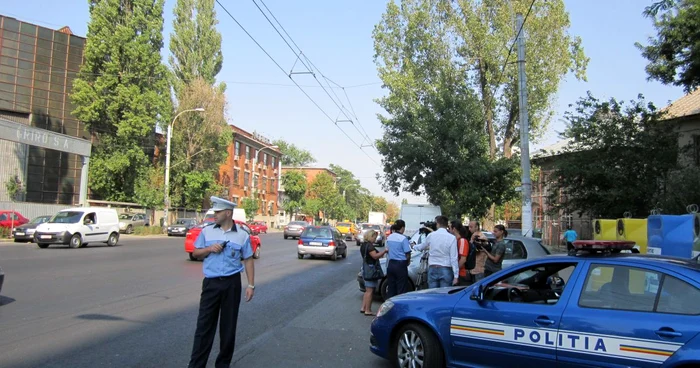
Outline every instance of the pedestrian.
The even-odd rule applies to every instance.
[[[189,368],[202,368],[206,367],[216,333],[216,326],[219,319],[220,350],[215,363],[216,368],[229,367],[234,352],[239,305],[241,300],[241,271],[245,270],[248,284],[245,294],[246,303],[254,297],[254,270],[253,255],[250,238],[246,231],[238,231],[232,217],[235,204],[229,201],[212,196],[211,200],[215,218],[215,224],[204,227],[196,240],[193,255],[197,258],[203,258],[203,279],[197,323]]]
[[[459,272],[457,250],[457,241],[456,237],[447,231],[448,223],[448,218],[441,215],[435,218],[437,230],[428,235],[425,242],[413,248],[417,250],[423,250],[429,247],[428,270],[428,282],[429,288],[447,287],[458,284],[458,278]]]
[[[485,270],[484,275],[485,277],[501,270],[506,247],[504,238],[507,237],[508,233],[504,226],[499,224],[494,226],[493,233],[496,238],[496,241],[490,252],[484,248],[482,248],[487,257],[485,264]]]
[[[467,267],[467,260],[470,255],[470,245],[469,241],[470,237],[470,233],[467,227],[463,226],[461,222],[457,221],[452,221],[450,225],[450,232],[457,238],[458,252],[459,280],[458,282],[460,286],[466,286],[471,285],[472,281],[471,275]]]
[[[386,240],[386,248],[388,248],[387,282],[388,284],[387,299],[407,292],[408,284],[408,267],[410,263],[411,249],[408,238],[403,235],[406,226],[404,221],[400,219],[395,221],[391,228],[392,232]]]
[[[573,242],[576,241],[578,236],[576,231],[572,229],[571,224],[567,225],[567,229],[563,234],[561,239],[566,241],[567,248],[567,252],[570,254],[575,251],[574,250]]]
[[[365,289],[362,306],[360,312],[367,316],[373,316],[372,307],[372,301],[374,290],[378,285],[379,279],[373,278],[371,279],[365,278],[365,267],[370,265],[381,270],[379,259],[389,252],[386,248],[380,252],[374,247],[378,234],[375,230],[369,230],[366,234],[360,249],[360,253],[363,258],[363,277]]]
[[[480,223],[474,220],[469,222],[469,229],[472,234],[471,241],[476,251],[475,262],[475,267],[470,272],[473,283],[483,279],[485,271],[485,265],[487,258],[485,250],[488,251],[490,249],[487,237],[480,231]]]

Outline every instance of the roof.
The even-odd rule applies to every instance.
[[[680,98],[660,111],[667,114],[667,119],[676,119],[700,114],[700,87],[694,91]]]
[[[554,143],[554,144],[544,147],[538,150],[531,154],[531,158],[535,159],[539,158],[543,158],[556,156],[562,154],[567,146],[571,144],[572,140],[573,139],[567,138]]]

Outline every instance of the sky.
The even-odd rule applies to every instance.
[[[343,102],[339,109],[310,74],[292,74],[293,78],[314,102],[292,83],[287,74],[304,70],[298,63],[296,55],[279,36],[251,0],[222,1],[225,7],[272,57],[277,65],[244,33],[220,6],[216,5],[224,62],[218,79],[227,83],[228,121],[250,132],[256,131],[270,139],[283,139],[311,152],[317,161],[313,166],[326,167],[332,163],[352,171],[366,189],[399,204],[404,197],[411,203],[426,203],[426,198],[403,193],[397,197],[383,190],[374,176],[382,171],[380,154],[363,138],[380,139],[383,131],[376,115],[383,112],[374,100],[384,95],[373,60],[372,31],[386,7],[385,0],[298,0],[263,0],[308,59],[336,86],[345,87],[333,89]],[[648,81],[644,68],[647,63],[633,43],[643,42],[655,33],[650,20],[643,17],[642,12],[653,0],[564,0],[571,19],[570,34],[581,37],[585,53],[590,59],[587,71],[587,82],[579,81],[569,74],[562,82],[553,103],[554,119],[541,139],[532,143],[531,151],[557,142],[565,126],[562,118],[567,108],[590,90],[597,98],[635,99],[640,93],[659,107],[684,96],[681,88]],[[86,36],[89,13],[88,0],[24,0],[3,2],[0,6],[0,14],[55,29],[68,25],[75,35]],[[163,60],[167,60],[168,42],[172,28],[174,0],[165,0],[165,14]],[[337,120],[348,120],[341,113],[341,107],[354,112],[356,125]]]

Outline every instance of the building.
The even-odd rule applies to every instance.
[[[269,227],[275,227],[279,225],[276,214],[278,213],[278,200],[281,171],[281,151],[266,138],[256,133],[250,133],[237,126],[231,126],[234,133],[233,142],[228,148],[228,157],[226,162],[219,167],[219,183],[228,189],[228,198],[239,205],[244,198],[252,198],[259,201],[259,209],[253,219],[257,221],[266,221]]]
[[[0,154],[3,158],[0,170],[0,201],[10,200],[5,183],[15,177],[24,187],[24,193],[16,199],[31,202],[74,205],[86,199],[87,166],[90,153],[90,132],[71,113],[74,109],[69,97],[73,81],[80,69],[82,63],[85,38],[73,35],[68,27],[55,30],[17,20],[0,14],[0,124]],[[81,198],[81,189],[85,197]]]
[[[700,88],[675,101],[661,111],[666,113],[668,123],[676,125],[679,136],[679,147],[686,147],[690,148],[685,156],[680,159],[682,164],[694,166],[700,166]]]
[[[327,168],[305,167],[300,167],[286,166],[281,168],[282,174],[289,171],[301,171],[306,177],[308,185],[316,178],[316,176],[322,173],[326,173],[332,177],[335,183],[337,183],[337,174],[329,169]],[[278,214],[279,224],[284,225],[292,220],[291,217],[292,213],[286,213],[283,209],[283,205],[287,198],[284,193],[284,188],[282,184],[280,187],[280,195],[278,199],[278,207],[279,209]],[[312,218],[314,217],[307,214],[297,213],[297,219]]]

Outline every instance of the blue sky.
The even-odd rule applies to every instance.
[[[310,151],[317,159],[317,167],[333,163],[351,170],[371,192],[400,203],[401,198],[408,198],[411,203],[426,200],[403,193],[399,198],[383,191],[373,176],[381,171],[379,154],[373,148],[363,148],[364,154],[356,145],[366,144],[358,130],[347,123],[338,123],[355,143],[350,141],[288,78],[217,5],[216,9],[223,40],[224,65],[218,79],[227,82],[228,114],[230,122],[250,131],[256,131],[272,139],[282,138]],[[557,116],[540,142],[532,142],[535,148],[554,143],[564,128],[561,117],[568,107],[589,90],[598,97],[613,97],[626,100],[633,99],[640,93],[660,107],[684,95],[681,89],[647,81],[644,69],[646,63],[633,44],[638,41],[644,43],[654,32],[651,22],[640,14],[652,0],[581,1],[565,0],[572,24],[569,33],[582,37],[585,52],[591,59],[587,72],[588,82],[581,82],[570,76],[563,81],[553,107]],[[302,50],[326,77],[345,87],[360,124],[371,138],[380,138],[383,132],[375,114],[382,112],[373,100],[383,94],[373,61],[372,30],[384,11],[386,2],[379,0],[290,1],[286,0],[266,0],[265,2]],[[65,0],[54,4],[45,0],[25,0],[2,3],[0,13],[52,28],[68,25],[76,35],[86,36],[89,17],[87,0]],[[223,4],[288,73],[297,58],[268,23],[252,2],[245,0],[229,1],[223,0]],[[303,88],[334,121],[340,111],[320,88]],[[165,0],[165,55],[172,26],[174,0]],[[294,75],[295,81],[304,86],[318,85],[310,75]]]

